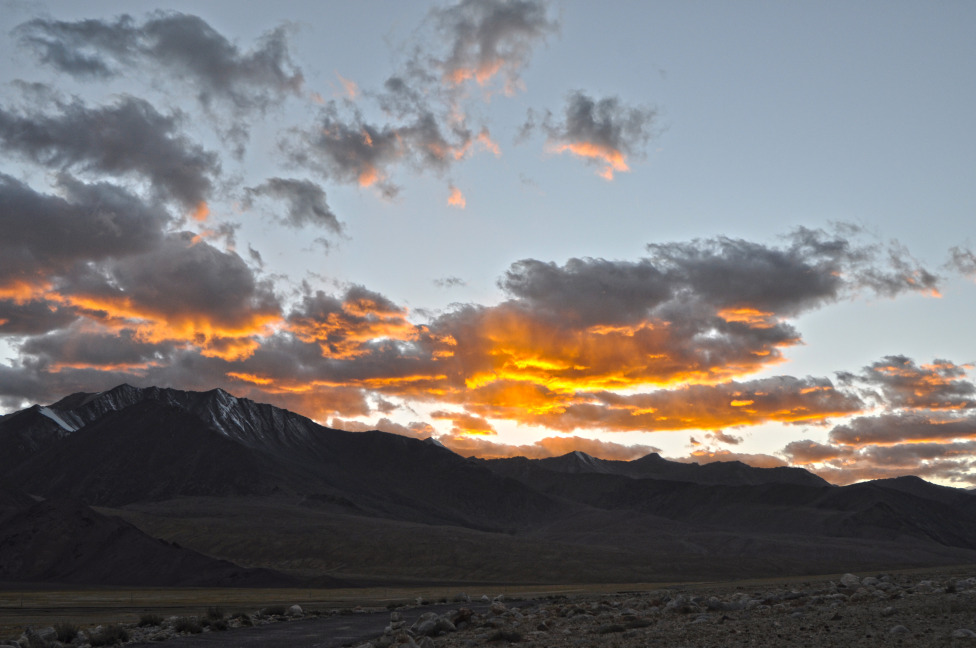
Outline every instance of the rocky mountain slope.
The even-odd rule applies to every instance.
[[[257,587],[294,586],[297,580],[263,569],[245,569],[151,537],[120,519],[101,515],[79,501],[54,499],[32,504],[7,517],[0,526],[0,582],[49,582],[90,585],[193,586]]]
[[[548,459],[517,458],[487,461],[460,457],[438,444],[379,432],[353,433],[326,428],[300,415],[218,391],[201,392],[123,385],[106,392],[73,394],[53,404],[33,407],[0,418],[0,473],[20,494],[0,484],[0,533],[12,524],[9,512],[23,512],[26,493],[53,501],[71,498],[125,517],[152,535],[237,563],[283,569],[298,576],[320,578],[333,575],[373,582],[389,579],[438,580],[495,579],[551,582],[605,577],[642,579],[694,573],[740,575],[851,569],[863,565],[892,566],[976,562],[976,494],[907,478],[836,487],[799,468],[760,469],[736,462],[701,465],[671,462],[654,453],[630,462],[601,460],[579,452]],[[68,515],[68,509],[51,509],[49,516]],[[56,568],[40,577],[57,578]]]

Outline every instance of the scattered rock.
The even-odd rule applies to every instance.
[[[952,638],[969,639],[976,639],[976,632],[969,629],[963,628],[959,628],[951,633]]]
[[[410,628],[410,633],[414,636],[435,636],[446,633],[457,631],[454,623],[447,617],[433,612],[429,612],[422,615]]]
[[[845,573],[840,579],[840,584],[847,588],[857,588],[860,584],[860,579],[856,575],[849,573]]]
[[[295,618],[299,618],[305,616],[302,607],[296,604],[289,607],[287,611],[287,616]]]

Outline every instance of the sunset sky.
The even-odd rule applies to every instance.
[[[976,486],[976,43],[976,4],[969,2],[567,2],[467,0],[458,4],[390,1],[236,3],[0,2],[0,413],[125,383],[202,390],[214,388],[292,409],[331,427],[432,436],[462,455],[542,457],[578,450],[606,458],[631,459],[653,451],[680,460],[740,459],[753,465],[801,465],[836,483],[907,474],[954,486]]]

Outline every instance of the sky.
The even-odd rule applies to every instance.
[[[976,5],[969,2],[545,2],[541,0],[465,0],[456,4],[385,1],[240,3],[5,2],[0,13],[0,342],[0,413],[125,383],[228,392],[291,409],[332,427],[431,437],[464,456],[554,456],[575,450],[610,459],[632,459],[653,451],[681,461],[740,460],[755,466],[800,465],[837,484],[910,474],[951,486],[976,487],[976,247],[972,226],[976,212]]]

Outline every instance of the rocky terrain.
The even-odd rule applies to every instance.
[[[798,582],[777,586],[700,586],[591,598],[541,601],[526,607],[512,607],[497,599],[484,614],[474,614],[464,607],[449,615],[427,615],[409,627],[399,627],[395,611],[384,635],[358,648],[421,647],[454,648],[515,643],[527,647],[617,646],[621,647],[800,646],[821,648],[829,646],[976,646],[976,577],[967,574],[936,580],[882,574],[865,577],[847,574],[832,582]]]
[[[819,647],[839,646],[976,646],[976,568],[927,573],[901,573],[861,576],[846,574],[835,578],[730,584],[692,584],[646,591],[515,601],[485,595],[473,600],[461,594],[452,610],[443,612],[416,610],[396,609],[377,618],[376,637],[356,644],[358,648],[466,648],[515,644],[528,648],[594,646],[640,647],[649,646],[690,647],[734,646]],[[298,605],[231,616],[212,612],[206,617],[151,618],[145,624],[111,628],[86,628],[67,643],[57,642],[57,628],[32,628],[6,643],[22,648],[93,645],[110,630],[130,644],[173,640],[174,645],[273,645],[256,643],[252,630],[249,643],[237,638],[236,629],[293,621],[302,641],[273,643],[295,647],[340,645],[330,643],[328,619],[345,614],[370,614],[365,609],[306,614]],[[320,624],[321,634],[316,637],[313,624]]]

